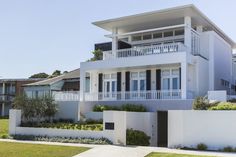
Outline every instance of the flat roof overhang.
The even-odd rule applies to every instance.
[[[144,13],[128,16],[117,18],[100,21],[94,22],[93,24],[101,28],[110,32],[112,32],[113,27],[118,29],[118,34],[121,33],[133,32],[141,30],[149,29],[168,26],[175,25],[183,24],[184,22],[184,17],[189,15],[192,19],[192,25],[195,26],[202,25],[205,31],[206,30],[213,30],[218,34],[225,40],[234,48],[236,48],[236,45],[234,41],[229,37],[217,26],[206,16],[197,8],[193,5],[192,4],[190,5],[186,5],[178,7],[171,8],[150,12]]]

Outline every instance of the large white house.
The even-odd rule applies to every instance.
[[[82,62],[80,65],[80,99],[81,111],[87,111],[95,104],[106,104],[117,105],[129,102],[147,105],[150,110],[163,109],[161,110],[178,109],[190,109],[192,101],[196,96],[205,96],[207,91],[220,90],[226,90],[230,94],[234,93],[235,89],[235,80],[233,74],[232,50],[236,47],[235,42],[193,5],[184,6],[161,10],[107,20],[94,22],[93,24],[111,33],[105,36],[112,40],[110,51],[103,51],[103,60],[92,62]],[[120,42],[125,43],[123,46]]]

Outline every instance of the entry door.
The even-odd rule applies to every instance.
[[[157,118],[158,123],[157,130],[158,137],[157,141],[158,147],[167,147],[168,145],[168,112],[166,111],[158,111],[157,116],[158,120]]]
[[[116,91],[117,85],[116,86],[117,82],[114,80],[104,80],[104,99],[116,99],[116,92],[117,90]]]

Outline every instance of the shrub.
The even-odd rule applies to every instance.
[[[25,135],[15,135],[14,134],[13,139],[22,140],[26,140],[39,141],[54,142],[69,143],[73,143],[90,144],[112,144],[112,142],[105,138],[74,138],[70,137],[72,138],[60,137],[53,137],[41,136]]]
[[[126,141],[127,145],[137,145],[144,146],[148,146],[151,144],[149,143],[150,137],[148,136],[143,132],[138,130],[128,129],[127,128],[126,135]]]
[[[230,146],[226,146],[228,147],[224,147],[223,150],[225,152],[234,152],[234,149]]]
[[[122,111],[139,112],[146,112],[147,111],[145,107],[141,105],[126,104],[124,105],[122,105],[121,108]]]
[[[202,97],[198,97],[194,100],[193,105],[193,109],[196,110],[206,110],[210,107],[210,103],[209,102],[206,98]]]
[[[9,135],[7,134],[3,134],[3,136],[2,134],[0,138],[4,139],[8,139],[9,137]]]
[[[121,111],[138,112],[145,112],[147,111],[145,107],[141,105],[127,104],[125,104],[120,107],[113,106],[103,105],[96,105],[93,107],[93,111],[96,112],[102,112],[106,110],[110,110]]]
[[[96,112],[103,112],[105,110],[121,110],[117,107],[116,107],[105,105],[96,105],[93,107],[93,111]]]
[[[222,102],[220,103],[216,106],[210,107],[209,110],[236,110],[236,105],[232,103],[228,102]]]
[[[197,145],[197,149],[200,150],[207,150],[207,146],[203,143],[201,143]]]

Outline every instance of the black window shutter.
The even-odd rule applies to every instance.
[[[161,90],[161,71],[162,70],[158,69],[156,71],[156,90]]]
[[[128,70],[125,74],[125,89],[126,91],[130,91],[130,73]]]
[[[121,72],[117,72],[117,90],[118,92],[121,91]]]
[[[181,89],[181,68],[179,68],[179,89]]]
[[[99,73],[98,84],[98,92],[102,92],[103,90],[102,91],[103,87],[103,74],[101,73]]]
[[[151,70],[146,70],[146,90],[151,90]]]

